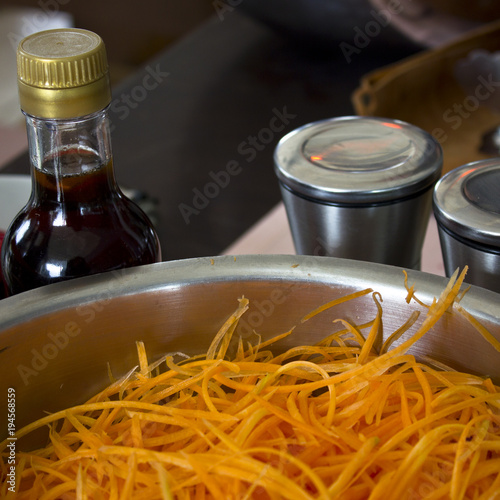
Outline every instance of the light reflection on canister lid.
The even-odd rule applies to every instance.
[[[415,195],[432,186],[441,175],[442,163],[442,151],[440,145],[431,135],[417,127],[401,121],[372,117],[357,117],[353,116],[328,119],[308,124],[291,132],[281,139],[275,151],[275,171],[282,184],[299,195],[334,203],[374,203],[391,201]]]

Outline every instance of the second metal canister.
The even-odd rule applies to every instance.
[[[432,208],[432,190],[442,171],[442,151],[440,145],[430,134],[408,123],[380,118],[351,116],[329,119],[309,124],[291,132],[281,139],[275,150],[274,163],[297,254],[322,255],[376,262],[416,269],[420,268],[422,247]]]
[[[446,275],[450,276],[458,268],[469,267],[465,281],[500,293],[500,157],[466,164],[449,172],[437,183],[434,193],[433,205],[438,228]]]

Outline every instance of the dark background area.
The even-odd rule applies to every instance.
[[[72,16],[76,27],[88,29],[99,34],[105,41],[113,79],[115,83],[132,72],[154,55],[192,30],[215,12],[210,0],[190,0],[186,1],[170,0],[146,0],[142,2],[131,0],[3,0],[2,7],[39,9],[40,13],[36,23],[37,28],[43,29],[44,16],[50,17],[59,12],[65,12]]]
[[[106,42],[113,79],[113,100],[110,111],[113,124],[113,146],[116,174],[120,185],[140,191],[149,205],[154,204],[153,217],[160,236],[164,260],[219,254],[280,201],[279,187],[273,171],[273,150],[280,138],[288,132],[309,122],[353,113],[350,97],[364,73],[401,58],[415,50],[404,45],[384,48],[382,35],[348,62],[337,44],[325,50],[302,39],[292,39],[231,8],[221,17],[212,3],[204,1],[177,2],[88,1],[59,1],[59,7],[73,14],[75,26],[92,30],[100,34]],[[2,169],[7,173],[28,172],[28,158],[25,153]],[[19,1],[15,5],[40,6],[41,2]]]

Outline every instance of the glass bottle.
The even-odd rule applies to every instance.
[[[142,210],[121,192],[115,179],[112,158],[108,112],[111,96],[105,47],[101,38],[91,31],[76,29],[57,29],[37,33],[22,40],[18,49],[18,80],[21,109],[25,113],[32,181],[32,193],[26,205],[11,223],[2,246],[2,269],[8,293],[14,294],[56,282],[116,269],[161,261],[159,240],[151,223]]]

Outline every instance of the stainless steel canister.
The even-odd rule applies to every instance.
[[[465,281],[500,293],[500,157],[495,159],[478,161],[461,166],[449,172],[436,184],[433,200],[433,208],[437,222],[446,275],[450,276],[457,267],[463,268],[466,264],[469,268]]]
[[[432,191],[442,171],[442,151],[440,145],[431,135],[417,127],[401,121],[381,118],[352,116],[328,119],[306,125],[291,132],[281,139],[275,150],[274,163],[295,247],[297,254],[324,255],[382,263],[416,269],[420,268],[422,247],[432,208]]]

